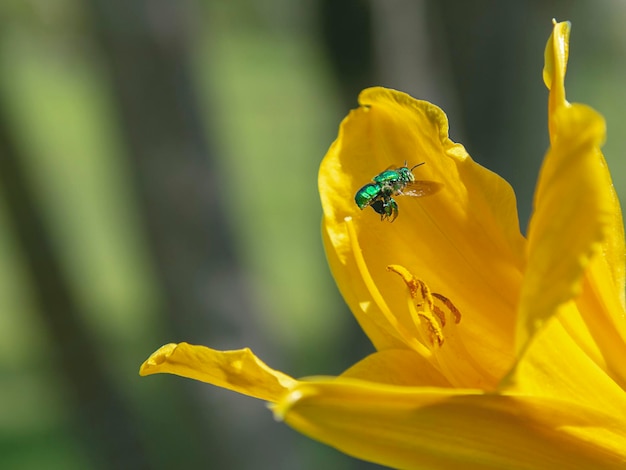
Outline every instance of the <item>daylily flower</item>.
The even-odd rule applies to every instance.
[[[359,458],[402,469],[480,468],[535,469],[626,468],[626,383],[625,248],[621,210],[600,148],[605,138],[604,118],[588,106],[566,102],[564,83],[569,44],[570,23],[555,23],[545,51],[544,81],[550,92],[548,105],[550,144],[539,177],[527,239],[520,233],[514,192],[502,178],[473,162],[462,145],[449,140],[447,117],[438,107],[393,90],[370,87],[359,96],[360,107],[349,114],[320,167],[319,186],[324,212],[322,231],[329,264],[343,296],[377,350],[338,377],[296,379],[268,367],[247,349],[223,352],[184,343],[165,345],[141,366],[141,375],[167,372],[207,382],[270,402],[275,416],[301,432]],[[387,167],[406,163],[426,163],[415,169],[416,179],[444,185],[436,194],[421,198],[398,196],[399,217],[391,224],[367,207],[362,211],[354,204],[354,192]]]

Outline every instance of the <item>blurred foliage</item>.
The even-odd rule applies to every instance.
[[[137,175],[114,80],[115,68],[96,29],[97,2],[82,0],[5,0],[0,6],[0,91],[4,129],[12,136],[29,191],[42,218],[42,239],[48,237],[78,313],[78,329],[100,360],[93,367],[104,382],[92,384],[120,398],[110,426],[120,426],[118,451],[131,453],[136,466],[150,468],[193,467],[270,468],[367,468],[363,464],[295,433],[273,420],[261,403],[173,377],[138,378],[137,369],[148,354],[165,342],[206,339],[207,345],[226,349],[250,346],[270,364],[295,376],[338,373],[369,351],[369,346],[337,293],[324,258],[319,227],[321,211],[317,194],[317,167],[348,108],[355,106],[357,89],[376,84],[399,88],[440,105],[450,114],[452,137],[464,143],[473,158],[509,179],[518,193],[522,226],[529,216],[536,175],[547,144],[545,89],[541,81],[542,53],[552,17],[573,21],[568,89],[570,101],[585,101],[603,113],[609,125],[605,153],[620,197],[626,197],[626,143],[617,136],[626,135],[624,79],[626,71],[625,5],[617,0],[571,5],[567,2],[526,2],[522,3],[386,0],[331,2],[188,0],[177,5],[185,23],[173,25],[166,1],[127,0],[128,10],[117,11],[123,28],[130,30],[143,19],[164,35],[182,27],[189,56],[187,73],[196,108],[187,110],[207,136],[206,158],[211,160],[216,188],[232,234],[228,239],[237,258],[232,267],[250,288],[241,291],[221,285],[205,286],[211,308],[230,312],[232,295],[246,296],[253,309],[235,314],[227,324],[208,314],[203,322],[177,323],[158,265],[139,181],[149,175]],[[71,380],[60,371],[59,338],[50,332],[48,318],[55,310],[37,303],[38,294],[9,205],[15,203],[2,196],[0,210],[0,469],[117,468],[97,446],[89,448],[87,427],[101,427],[83,413]],[[169,148],[171,162],[183,157]],[[194,278],[179,280],[194,289]],[[175,102],[182,90],[171,89]],[[222,447],[219,457],[209,450]]]

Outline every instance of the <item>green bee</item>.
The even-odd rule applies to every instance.
[[[442,184],[437,182],[416,180],[412,172],[415,168],[424,164],[424,161],[408,169],[406,161],[404,166],[398,168],[385,170],[372,178],[373,183],[369,183],[359,189],[355,195],[355,201],[358,207],[362,210],[367,206],[371,206],[375,212],[381,215],[381,221],[386,219],[392,222],[397,218],[399,212],[398,205],[393,196],[403,195],[417,197],[423,197],[433,194],[442,188]]]

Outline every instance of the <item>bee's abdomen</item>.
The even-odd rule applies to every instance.
[[[381,189],[380,185],[378,184],[369,183],[362,187],[355,195],[355,201],[357,205],[360,209],[363,209],[369,205],[380,195]]]

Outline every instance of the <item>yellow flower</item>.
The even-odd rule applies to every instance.
[[[319,185],[324,212],[323,237],[331,269],[346,301],[377,350],[338,377],[296,379],[269,368],[248,350],[223,352],[184,343],[163,346],[142,365],[141,375],[166,372],[193,378],[271,402],[275,415],[301,432],[359,458],[402,469],[461,468],[554,469],[626,468],[626,320],[624,303],[625,259],[624,232],[620,208],[600,147],[606,135],[603,117],[585,105],[567,103],[564,87],[570,24],[557,22],[546,46],[544,80],[549,90],[550,147],[541,168],[527,240],[520,234],[514,192],[502,178],[473,162],[462,145],[450,141],[446,115],[434,105],[385,88],[364,89],[359,98],[360,106],[343,121],[338,136],[320,166]],[[385,222],[371,209],[360,211],[353,201],[355,192],[381,170],[406,163],[427,163],[415,169],[416,179],[444,183],[438,194],[423,198],[398,196],[399,216],[393,224]]]

